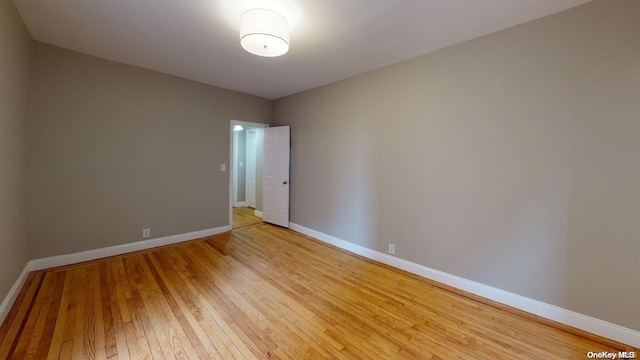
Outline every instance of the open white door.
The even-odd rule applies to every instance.
[[[263,175],[263,220],[266,222],[289,228],[289,175],[290,153],[290,126],[281,126],[279,127],[272,127],[264,129],[264,152]]]

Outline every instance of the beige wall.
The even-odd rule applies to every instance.
[[[3,0],[0,4],[0,171],[0,303],[20,274],[29,258],[27,239],[27,129],[29,72],[32,41],[17,11],[12,2]]]
[[[29,236],[33,259],[139,241],[142,228],[150,228],[153,238],[228,225],[229,172],[220,172],[220,163],[229,163],[229,119],[269,123],[273,105],[267,100],[85,55],[36,42],[31,85],[31,114],[29,122]]]
[[[388,242],[396,243],[396,256],[433,268],[635,329],[640,331],[640,284],[637,280],[640,260],[640,67],[640,1],[631,0],[599,1],[324,87],[277,100],[274,109],[275,125],[292,125],[291,221],[298,224],[386,253]]]

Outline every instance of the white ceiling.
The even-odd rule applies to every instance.
[[[36,40],[122,63],[138,66],[221,87],[273,99],[330,83],[548,15],[591,1],[587,0],[14,0],[32,36]],[[291,49],[286,55],[276,58],[261,58],[245,52],[239,45],[238,31],[240,13],[254,7],[269,8],[286,16],[291,24]]]

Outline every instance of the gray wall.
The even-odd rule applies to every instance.
[[[0,62],[0,303],[20,274],[29,258],[27,239],[27,128],[28,105],[29,71],[32,41],[17,11],[12,2],[2,0],[0,4]]]
[[[274,109],[275,125],[292,125],[291,221],[385,253],[389,242],[396,243],[396,256],[437,269],[640,331],[640,284],[637,280],[640,255],[640,81],[640,1],[631,0],[599,1],[327,86],[277,100]]]
[[[85,55],[36,42],[31,82],[31,115],[29,121],[29,197],[28,208],[30,233],[29,237],[34,259],[98,248],[141,240],[141,229],[149,227],[153,238],[228,225],[229,172],[220,172],[220,163],[229,163],[229,119],[270,123],[273,104],[267,100]]]

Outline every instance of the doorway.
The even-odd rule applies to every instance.
[[[269,125],[235,120],[231,120],[230,125],[231,132],[230,139],[231,148],[230,169],[230,224],[233,229],[261,223],[262,219],[262,168],[264,141],[264,129]]]

